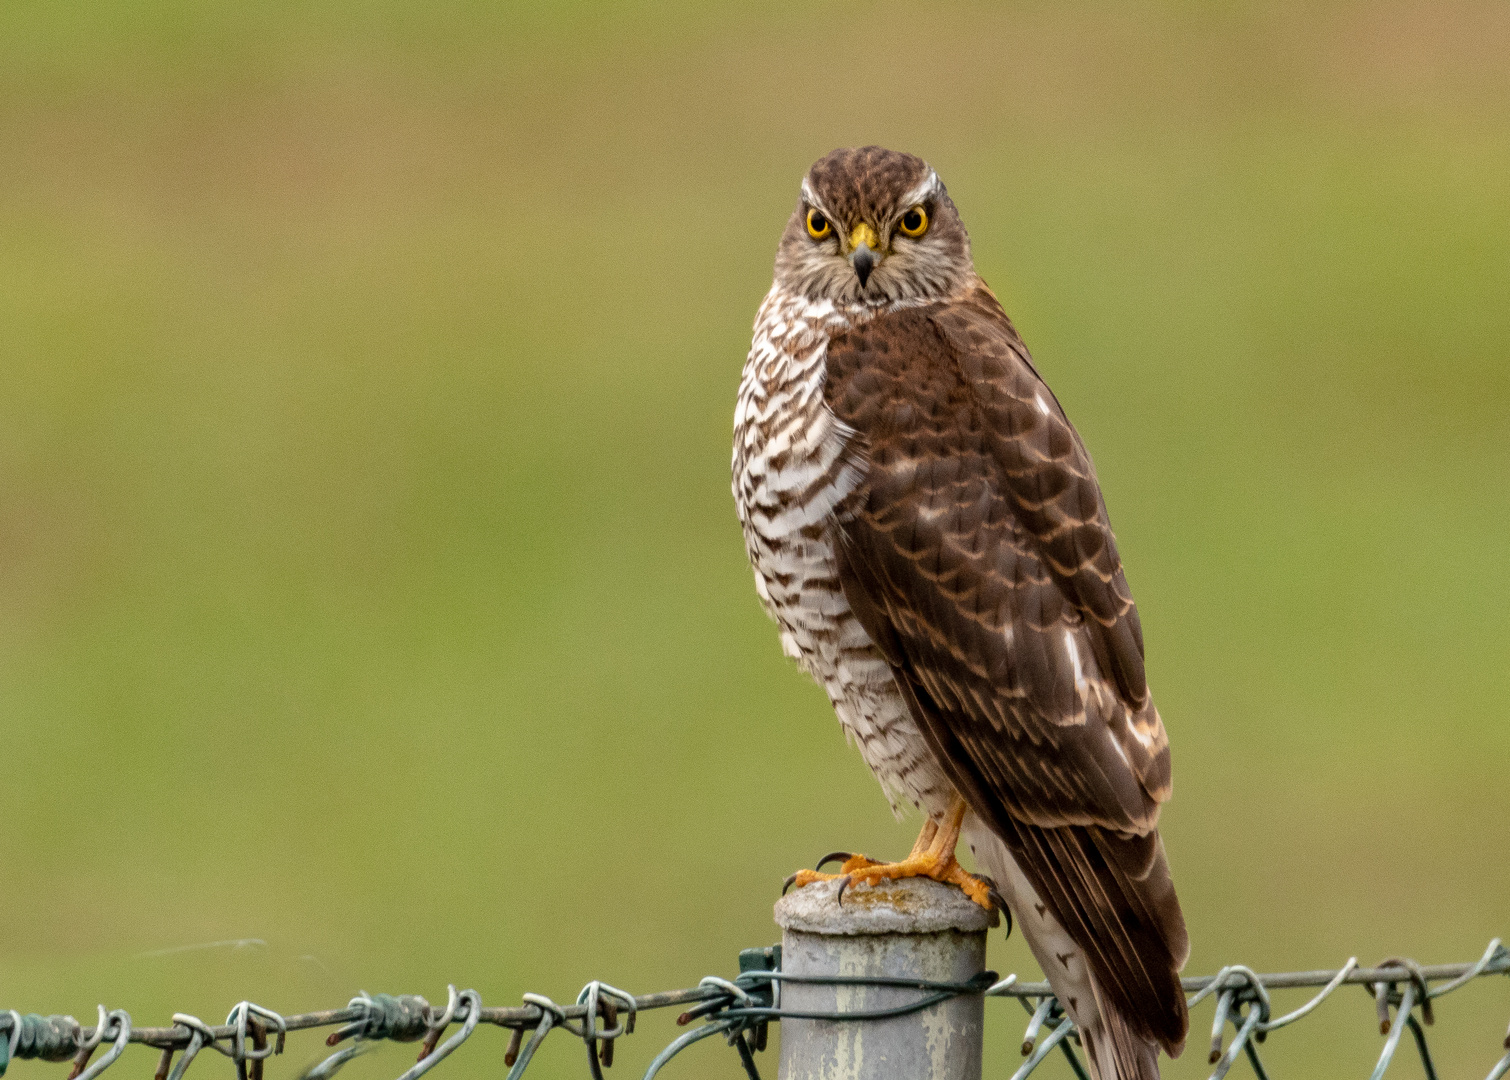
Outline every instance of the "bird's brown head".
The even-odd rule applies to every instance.
[[[974,276],[967,233],[938,175],[920,157],[875,146],[837,149],[816,162],[803,180],[798,205],[783,235],[776,259],[776,283],[807,298],[842,304],[937,300],[969,286]]]

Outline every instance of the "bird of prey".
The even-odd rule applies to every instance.
[[[977,903],[992,904],[988,883],[964,872],[953,855],[962,835],[1009,908],[1082,1039],[1096,1080],[1157,1080],[1157,1050],[1180,1053],[1189,1019],[1179,978],[1189,943],[1156,822],[1172,786],[1168,741],[1146,681],[1142,633],[1091,459],[995,296],[976,273],[962,220],[935,171],[916,156],[872,146],[834,151],[812,165],[779,243],[773,285],[759,309],[734,413],[733,490],[759,597],[779,626],[782,648],[826,690],[837,716],[899,815],[913,805],[928,817],[910,856],[896,864],[850,856],[840,870],[848,885],[919,875],[959,884]],[[834,877],[802,870],[797,886]]]

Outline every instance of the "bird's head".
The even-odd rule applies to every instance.
[[[926,162],[910,154],[872,147],[837,149],[816,162],[803,180],[798,205],[782,237],[776,260],[776,283],[811,300],[829,300],[836,304],[924,302],[949,296],[968,286],[974,275],[967,234],[941,180]]]

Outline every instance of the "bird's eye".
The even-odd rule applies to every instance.
[[[901,231],[909,237],[919,237],[927,230],[929,222],[927,212],[923,206],[919,205],[911,208],[903,214],[899,224]]]
[[[814,240],[823,240],[832,234],[832,225],[823,213],[816,209],[809,209],[806,219],[806,227],[809,234]]]

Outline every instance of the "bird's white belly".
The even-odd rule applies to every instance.
[[[898,815],[912,804],[935,816],[946,812],[954,792],[916,727],[886,663],[851,610],[839,584],[832,534],[834,511],[859,481],[854,469],[842,459],[847,434],[823,403],[824,347],[837,315],[833,309],[782,303],[773,295],[762,308],[753,347],[743,373],[736,416],[733,490],[760,599],[779,626],[782,646],[825,690],[847,735],[855,742]]]

